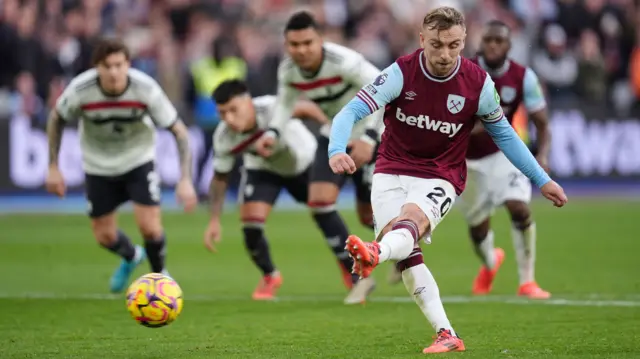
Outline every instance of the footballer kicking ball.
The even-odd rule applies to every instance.
[[[181,312],[183,307],[183,297],[182,290],[174,279],[160,273],[150,273],[142,276],[133,282],[129,287],[126,294],[126,302],[127,308],[132,317],[140,324],[147,327],[156,328],[165,326],[175,321]]]

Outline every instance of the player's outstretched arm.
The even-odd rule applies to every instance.
[[[57,100],[55,107],[49,114],[47,122],[47,132],[49,152],[49,168],[45,184],[48,191],[57,195],[63,197],[66,191],[65,183],[62,175],[58,167],[58,159],[63,133],[64,126],[67,120],[72,120],[76,118],[80,111],[77,94],[75,90],[77,80],[74,78]]]
[[[176,120],[170,128],[171,133],[174,135],[179,155],[179,159],[181,172],[181,177],[176,188],[176,195],[186,211],[189,212],[194,210],[197,204],[197,197],[193,186],[191,170],[192,157],[190,148],[188,130],[185,124],[180,120]]]
[[[353,126],[357,122],[381,108],[395,99],[400,93],[403,86],[403,75],[398,65],[394,63],[377,76],[373,82],[363,87],[358,93],[336,116],[333,120],[328,151],[330,161],[330,165],[335,173],[353,173],[356,168],[354,161],[346,154],[346,150]]]
[[[212,252],[218,252],[215,246],[221,239],[221,233],[222,229],[220,223],[220,216],[222,213],[228,184],[229,174],[215,171],[209,187],[210,205],[211,214],[209,224],[204,236],[204,244],[207,249]]]
[[[63,197],[66,191],[66,187],[61,173],[58,167],[58,159],[62,138],[64,127],[64,121],[55,109],[50,112],[47,122],[46,130],[48,139],[49,167],[47,177],[45,183],[46,188],[50,193],[54,193],[60,197]]]
[[[567,198],[563,190],[558,184],[554,182],[538,163],[522,140],[519,137],[511,125],[505,118],[500,105],[500,99],[495,89],[493,81],[487,76],[480,99],[480,106],[477,114],[481,119],[485,128],[497,145],[511,162],[517,168],[531,180],[534,184],[540,188],[543,195],[559,207],[563,206],[567,202]]]
[[[47,121],[46,132],[47,132],[49,156],[49,166],[56,167],[58,166],[58,159],[64,127],[64,121],[59,115],[56,110],[51,110],[49,114]]]
[[[149,77],[148,81],[152,84],[152,88],[148,94],[148,112],[157,127],[167,129],[172,133],[176,141],[179,157],[181,173],[181,177],[176,187],[176,195],[178,200],[187,212],[193,211],[196,207],[197,203],[197,198],[192,181],[191,169],[192,157],[189,142],[188,130],[184,123],[179,118],[177,111],[161,87],[153,80]]]

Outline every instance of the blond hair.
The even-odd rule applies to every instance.
[[[466,28],[464,15],[459,11],[452,7],[442,6],[435,9],[426,14],[423,20],[423,28],[440,31],[447,30],[455,26],[461,26],[463,29]]]

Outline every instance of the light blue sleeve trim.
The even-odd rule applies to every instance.
[[[537,76],[533,70],[527,67],[525,74],[523,82],[523,102],[525,107],[529,113],[533,113],[541,110],[546,107],[546,101],[539,81]]]
[[[369,107],[372,113],[391,102],[399,96],[402,90],[404,81],[402,72],[397,63],[393,63],[393,64],[384,69],[372,82],[366,85],[358,92],[357,96],[365,102]]]
[[[338,153],[346,153],[346,149],[352,130],[354,124],[372,113],[368,105],[359,97],[355,97],[336,115],[332,122],[328,152],[329,158]]]
[[[502,117],[501,120],[493,122],[483,122],[484,127],[493,140],[506,156],[512,164],[516,167],[532,181],[537,187],[541,187],[551,180],[547,173],[540,167],[538,163],[525,144],[524,144],[506,118]]]
[[[329,157],[339,153],[346,153],[346,147],[351,136],[352,129],[354,124],[392,101],[399,96],[403,87],[403,74],[396,62],[385,69],[370,83],[364,86],[356,95],[334,118],[332,123],[328,153]]]
[[[479,99],[478,111],[476,112],[476,116],[484,122],[495,122],[500,120],[503,116],[503,111],[500,105],[500,98],[495,88],[495,84],[489,75],[487,74],[483,85]]]

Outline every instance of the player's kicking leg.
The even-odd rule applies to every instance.
[[[120,265],[117,267],[110,280],[110,292],[120,292],[124,290],[134,269],[145,259],[145,253],[142,247],[133,245],[129,237],[122,231],[117,228],[116,213],[117,207],[128,199],[123,178],[119,177],[105,177],[86,174],[86,193],[89,206],[89,215],[91,219],[91,226],[94,237],[101,246],[122,258]]]
[[[547,299],[551,297],[550,293],[540,288],[535,279],[536,234],[536,226],[532,218],[530,209],[527,203],[523,201],[513,200],[506,200],[505,205],[511,217],[512,223],[512,236],[518,268],[519,280],[519,286],[518,295],[528,297],[532,299]]]
[[[432,274],[424,263],[418,240],[425,235],[428,239],[439,222],[448,212],[455,199],[455,191],[447,181],[419,179],[403,176],[375,174],[372,191],[372,202],[376,223],[385,227],[379,234],[380,242],[366,243],[355,236],[350,236],[347,242],[347,249],[355,261],[354,271],[363,277],[369,277],[376,266],[385,261],[396,261],[407,290],[437,333],[437,337],[433,344],[422,351],[426,353],[439,353],[465,350],[463,341],[456,334],[444,310],[439,294],[439,289]]]
[[[254,265],[260,270],[262,277],[252,295],[253,300],[274,300],[283,281],[281,274],[274,265],[271,255],[268,241],[264,233],[264,225],[285,181],[282,177],[265,171],[257,170],[247,170],[243,175],[239,196],[241,205],[240,210],[245,247]]]

